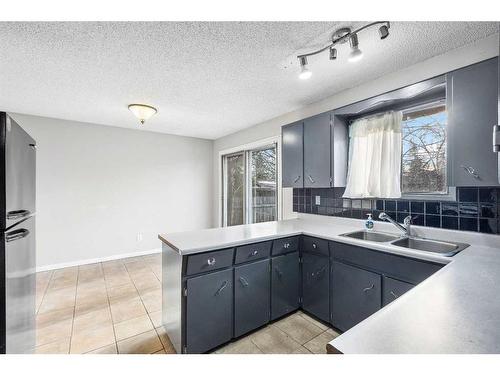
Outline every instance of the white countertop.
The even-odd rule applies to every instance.
[[[413,228],[419,236],[441,240],[468,243],[472,246],[451,258],[400,248],[396,246],[341,237],[340,234],[363,229],[363,222],[358,220],[307,215],[300,215],[299,219],[160,235],[161,240],[182,255],[186,255],[264,240],[303,234],[440,263],[449,263],[439,271],[392,303],[330,342],[333,347],[344,353],[500,353],[500,236],[418,227]],[[391,224],[375,222],[375,230],[396,233]]]

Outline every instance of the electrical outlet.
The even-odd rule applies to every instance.
[[[320,196],[315,196],[315,205],[320,205],[321,203]]]
[[[137,242],[141,242],[143,239],[143,233],[141,232],[140,231],[137,235]]]

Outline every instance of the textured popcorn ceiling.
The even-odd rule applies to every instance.
[[[359,34],[360,47],[365,54],[364,60],[354,64],[347,62],[348,45],[339,46],[339,60],[330,63],[327,52],[309,59],[313,77],[308,81],[299,81],[296,53],[322,44],[328,40],[330,32],[341,26],[359,26],[359,22],[236,22],[94,23],[0,23],[0,110],[138,129],[141,127],[127,108],[128,103],[142,102],[156,106],[160,112],[142,127],[152,131],[214,139],[291,111],[349,88],[498,32],[497,23],[465,23],[393,22],[387,40],[380,41],[376,27]]]

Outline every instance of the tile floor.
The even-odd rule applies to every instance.
[[[36,353],[66,354],[71,353],[112,354],[173,354],[175,350],[161,325],[161,254],[150,255],[37,273],[37,334]],[[219,349],[213,353],[326,353],[325,344],[339,334],[300,311]]]

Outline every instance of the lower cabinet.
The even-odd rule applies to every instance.
[[[187,279],[186,284],[187,295],[186,300],[186,349],[187,353],[203,353],[228,341],[231,340],[233,331],[232,325],[233,297],[233,269],[227,269],[222,271],[219,271]]]
[[[300,269],[298,251],[288,254],[275,257],[271,259],[271,319],[276,319],[299,308]]]
[[[334,261],[332,275],[332,325],[344,332],[377,311],[381,308],[381,275],[355,267],[349,266],[339,262]]]
[[[412,284],[384,276],[383,279],[383,295],[382,293],[383,301],[383,306],[385,306],[393,301],[415,286]]]
[[[270,318],[270,274],[269,270],[270,264],[270,259],[256,262],[240,266],[234,268],[234,336],[238,337],[269,322]]]
[[[329,258],[322,256],[306,253],[302,253],[302,308],[307,312],[325,321],[329,321],[330,314],[329,303]]]

